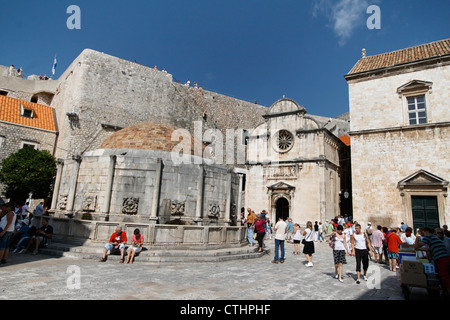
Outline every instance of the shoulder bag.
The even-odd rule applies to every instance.
[[[334,235],[329,243],[329,247],[334,250],[335,248],[335,246],[336,236]]]

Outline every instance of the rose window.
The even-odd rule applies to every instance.
[[[278,134],[277,141],[277,146],[281,152],[285,152],[289,150],[292,146],[293,142],[293,138],[290,132],[289,132],[285,130],[281,130]]]

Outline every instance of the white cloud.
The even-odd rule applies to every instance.
[[[339,44],[344,45],[350,38],[354,29],[358,26],[362,25],[366,18],[366,11],[369,6],[369,0],[315,0],[313,11],[313,16],[317,18],[320,14],[324,14],[330,22],[332,28],[339,39]]]

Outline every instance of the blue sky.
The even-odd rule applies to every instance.
[[[261,0],[120,0],[74,0],[70,1],[60,0],[15,0],[2,3],[0,14],[0,29],[3,36],[0,45],[0,65],[22,67],[25,74],[50,74],[54,56],[58,55],[57,78],[84,49],[89,48],[151,67],[166,68],[176,80],[183,82],[189,78],[191,82],[198,81],[205,89],[252,102],[256,99],[259,104],[269,106],[284,95],[303,105],[310,114],[334,117],[348,111],[348,88],[344,76],[360,58],[362,48],[366,48],[368,56],[443,39],[450,38],[450,0],[282,0],[273,1]],[[378,5],[381,11],[381,30],[369,30],[365,22],[372,15],[365,13],[369,5]],[[81,30],[69,30],[65,23],[71,15],[65,12],[70,5],[78,5],[81,11]]]

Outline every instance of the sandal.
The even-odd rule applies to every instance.
[[[120,259],[120,263],[123,263],[124,261],[124,259]]]
[[[101,258],[100,262],[105,262],[106,260],[106,258]]]

